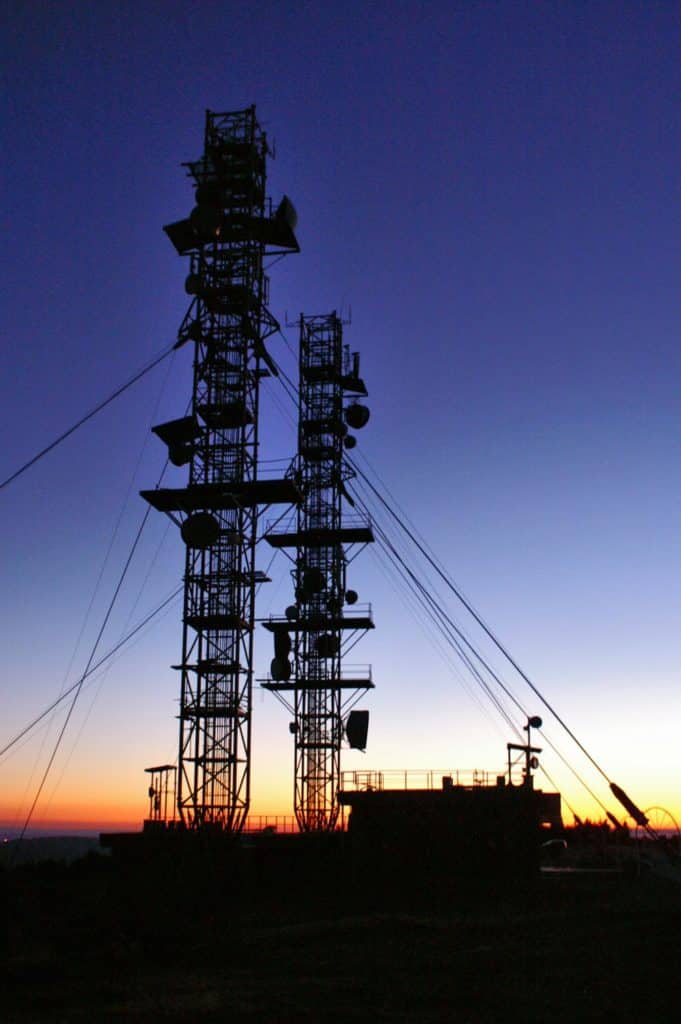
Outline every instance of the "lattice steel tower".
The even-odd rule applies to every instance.
[[[274,212],[266,195],[267,141],[252,107],[235,113],[206,113],[204,151],[199,159],[186,165],[195,189],[196,206],[188,218],[163,228],[180,255],[190,254],[190,270],[185,287],[193,300],[179,330],[178,345],[191,340],[195,345],[192,414],[153,428],[168,446],[170,459],[175,465],[190,464],[187,487],[141,492],[153,506],[169,514],[179,524],[186,547],[181,678],[177,801],[180,818],[188,828],[216,828],[234,832],[242,828],[249,805],[254,603],[256,585],[264,576],[254,568],[259,505],[295,501],[299,493],[293,481],[258,479],[258,399],[260,379],[276,370],[263,345],[279,326],[267,308],[268,282],[262,267],[265,253],[299,251],[294,235],[295,213],[286,196]]]
[[[337,796],[340,779],[341,743],[345,732],[351,745],[364,749],[369,712],[350,711],[361,694],[373,685],[369,667],[342,670],[343,653],[358,640],[358,632],[373,628],[370,605],[357,605],[357,593],[347,588],[347,568],[358,548],[374,539],[367,519],[343,516],[343,501],[352,502],[343,482],[354,474],[343,458],[344,448],[353,447],[356,442],[347,427],[361,428],[369,420],[369,410],[351,397],[367,395],[359,373],[359,357],[344,346],[342,321],[334,313],[322,316],[300,316],[298,478],[303,493],[294,530],[266,532],[266,539],[274,548],[295,548],[294,588],[295,600],[283,618],[270,618],[264,625],[274,633],[274,657],[265,687],[276,694],[295,716],[291,728],[295,742],[295,815],[303,831],[326,831],[335,828],[339,811]]]

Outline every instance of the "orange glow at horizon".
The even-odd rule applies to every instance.
[[[39,801],[28,830],[64,831],[70,829],[99,831],[139,831],[149,812],[149,802],[144,793],[144,778],[137,793],[112,793],[103,798],[100,792],[94,800],[84,795],[57,796],[42,806]],[[294,817],[290,793],[272,791],[271,795],[252,800],[249,815],[253,818]],[[22,828],[30,805],[25,805],[18,799],[14,802],[6,792],[4,798],[0,803],[0,828],[16,831]]]
[[[173,735],[161,734],[159,739],[149,731],[133,751],[117,746],[117,723],[108,714],[106,737],[82,744],[63,767],[61,775],[50,780],[38,802],[28,831],[139,831],[149,814],[148,779],[140,765],[149,764],[147,746],[172,752]],[[451,741],[445,731],[444,740],[426,714],[423,730],[430,738],[429,746],[414,743],[408,748],[394,738],[401,736],[399,710],[392,721],[383,722],[376,728],[369,756],[346,750],[343,754],[343,772],[382,772],[387,788],[400,787],[404,773],[432,776],[431,785],[438,785],[438,777],[471,760],[472,749],[479,764],[505,769],[499,758],[499,740],[480,736],[470,728],[467,747],[458,743],[454,761]],[[635,727],[628,722],[615,734],[607,730],[607,718],[597,706],[588,721],[595,739],[588,744],[598,748],[611,776],[643,811],[656,805],[665,808],[681,824],[681,803],[671,763],[661,769],[659,758],[652,764],[637,748],[622,744],[620,734]],[[259,729],[254,741],[250,815],[254,827],[258,827],[258,819],[293,818],[293,749],[278,717],[266,717],[267,706],[258,707]],[[0,803],[0,828],[14,832],[22,828],[40,779],[40,755],[35,743],[21,750],[9,765]],[[551,784],[539,771],[535,777],[536,788],[561,792],[564,824],[572,825],[572,807],[582,820],[604,821],[605,811],[581,791],[575,779],[558,763],[548,746],[539,761],[551,772]],[[620,822],[627,822],[626,812],[614,799],[603,780],[595,779],[594,790]],[[664,748],[673,751],[671,736]],[[462,782],[469,774],[462,768]],[[539,744],[545,746],[546,735]]]
[[[41,830],[67,832],[71,829],[79,831],[139,831],[148,815],[148,802],[141,787],[139,795],[111,794],[105,799],[87,800],[81,796],[51,800],[43,812],[38,804],[28,832]],[[270,794],[262,794],[251,802],[249,816],[255,825],[256,819],[293,819],[293,808],[290,792],[272,790]],[[633,794],[635,800],[643,811],[653,806],[663,806],[681,826],[681,808],[671,793],[661,794],[654,798],[642,788],[638,798]],[[0,804],[0,829],[16,831],[23,826],[26,810],[9,800],[6,796]],[[575,802],[571,800],[570,804],[582,820],[602,821],[606,816],[597,805],[581,801]],[[607,807],[621,821],[633,825],[626,813],[613,799]],[[572,814],[564,799],[561,811],[565,825],[572,825]],[[548,791],[552,787],[538,783],[537,787]]]

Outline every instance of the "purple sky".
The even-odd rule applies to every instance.
[[[345,3],[332,15],[328,4],[10,3],[3,28],[3,320],[0,477],[6,476],[172,341],[187,304],[183,286],[187,263],[175,255],[160,227],[188,213],[193,196],[179,164],[201,152],[204,109],[231,110],[254,104],[278,151],[268,179],[275,201],[286,191],[297,205],[302,253],[272,268],[271,307],[277,317],[353,309],[346,341],[360,351],[373,414],[359,446],[463,589],[614,777],[645,804],[677,802],[679,694],[679,433],[681,354],[678,341],[681,24],[678,3]],[[5,641],[2,732],[9,736],[56,695],[67,671],[115,524],[122,522],[68,679],[81,669],[144,507],[136,492],[156,483],[164,452],[148,428],[183,412],[191,384],[185,351],[0,495]],[[507,736],[491,727],[440,662],[367,551],[356,563],[360,598],[372,601],[378,629],[357,651],[357,660],[374,662],[369,753],[347,755],[346,767],[497,767]],[[71,792],[89,784],[94,802],[115,783],[144,810],[144,765],[174,757],[179,608],[108,673],[93,705],[91,688],[54,778]],[[176,537],[156,517],[104,648],[179,581],[183,557]],[[292,756],[285,715],[269,696],[256,696],[256,803],[291,788]],[[295,435],[274,394],[265,400],[262,434],[266,457],[293,454]],[[40,749],[39,738],[3,767],[18,807]],[[283,561],[260,605],[261,614],[283,611],[291,589]],[[271,347],[291,375],[296,365],[281,339]],[[259,657],[266,665],[270,648],[263,637]]]

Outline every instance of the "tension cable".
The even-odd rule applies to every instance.
[[[175,343],[162,353],[94,408],[48,445],[40,451],[6,479],[0,483],[0,489],[3,489],[74,433],[87,422],[163,361],[179,346]]]

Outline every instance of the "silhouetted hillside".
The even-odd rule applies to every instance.
[[[101,850],[98,838],[78,836],[54,836],[19,840],[9,840],[0,845],[0,866],[7,867],[51,861],[62,863],[71,863],[92,851],[97,853]]]

